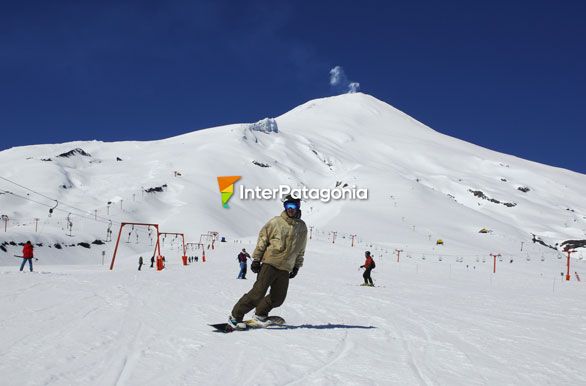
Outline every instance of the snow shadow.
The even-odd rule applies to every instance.
[[[325,329],[374,329],[378,327],[372,326],[351,325],[339,324],[332,324],[328,323],[328,324],[317,325],[307,324],[299,325],[297,326],[293,325],[271,326],[271,329],[285,330],[298,329],[316,329],[320,330]]]

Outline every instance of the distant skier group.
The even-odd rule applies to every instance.
[[[372,279],[371,274],[372,270],[377,266],[372,256],[370,251],[365,251],[365,260],[364,264],[359,267],[360,269],[364,268],[363,278],[365,282],[360,285],[363,286],[367,286],[374,287],[374,283]],[[246,251],[247,250],[243,248],[241,252],[238,254],[237,259],[240,269],[237,279],[246,279],[247,267],[247,260],[250,259],[254,261]]]
[[[197,256],[188,256],[188,262],[190,263],[194,262],[198,262],[199,257]],[[138,266],[138,270],[141,271],[141,269],[144,263],[143,257],[139,255]],[[151,257],[150,262],[150,268],[154,268],[155,263],[156,259],[154,253]],[[163,265],[164,266],[165,259],[166,258],[162,257]]]

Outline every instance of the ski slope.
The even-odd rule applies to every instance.
[[[242,246],[252,250],[252,243],[221,243],[206,261],[180,267],[178,257],[168,257],[168,268],[159,273],[145,266],[139,273],[136,269],[136,255],[124,257],[112,273],[101,265],[75,266],[36,266],[38,273],[19,273],[16,267],[2,270],[0,376],[3,384],[18,385],[204,385],[253,385],[318,384],[322,385],[487,384],[585,384],[583,365],[586,358],[586,309],[582,300],[586,294],[584,283],[561,281],[562,261],[498,263],[496,275],[490,263],[457,263],[451,258],[435,261],[403,257],[398,264],[394,255],[376,255],[377,267],[373,272],[376,288],[361,287],[362,277],[358,268],[363,262],[363,246],[333,245],[325,240],[310,240],[305,266],[291,282],[287,302],[273,312],[287,318],[288,327],[281,330],[256,330],[226,334],[216,333],[206,324],[224,321],[238,298],[252,286],[255,275],[249,271],[247,280],[237,280],[238,268],[235,256]],[[583,261],[579,261],[576,269],[584,271]]]
[[[521,242],[530,243],[534,235],[551,246],[572,239],[586,239],[586,175],[527,161],[479,147],[437,132],[372,96],[358,93],[310,101],[274,119],[262,120],[255,124],[237,124],[202,130],[158,141],[106,143],[95,141],[21,147],[0,152],[1,176],[20,185],[0,179],[0,198],[4,214],[10,216],[9,227],[15,241],[30,238],[37,243],[79,243],[105,239],[109,220],[113,222],[113,233],[121,221],[157,223],[167,231],[187,233],[191,242],[197,242],[200,234],[213,229],[232,239],[254,236],[259,228],[274,212],[274,201],[231,199],[229,211],[221,207],[216,176],[241,175],[237,186],[272,188],[284,183],[293,187],[330,188],[345,184],[369,189],[367,201],[308,201],[304,207],[304,219],[311,225],[330,231],[357,235],[365,240],[396,243],[420,250],[429,249],[431,240],[446,239],[450,247],[467,248],[476,253],[501,253],[520,250]],[[492,230],[492,237],[477,237],[481,228]],[[47,211],[60,202],[51,218]],[[162,192],[145,192],[158,187]],[[66,225],[72,223],[72,232]]]
[[[276,118],[212,128],[157,141],[109,143],[90,141],[20,147],[0,152],[0,212],[8,218],[0,223],[0,383],[8,385],[151,385],[314,384],[327,385],[482,384],[585,384],[586,335],[585,284],[584,248],[577,248],[571,259],[571,281],[564,281],[566,258],[560,245],[567,240],[586,240],[586,176],[492,151],[443,135],[372,96],[358,93],[310,101]],[[264,223],[282,210],[278,200],[243,200],[233,196],[228,210],[222,207],[216,176],[242,176],[236,186],[332,188],[346,184],[369,189],[368,201],[303,201],[303,217],[312,232],[304,267],[291,283],[287,301],[275,312],[288,320],[288,328],[219,334],[206,324],[224,322],[237,299],[251,288],[255,275],[249,272],[247,280],[238,280],[237,254],[243,246],[252,252],[257,233]],[[182,232],[190,244],[211,230],[228,240],[206,251],[208,261],[180,266],[181,244],[173,235],[161,238],[161,252],[167,259],[167,269],[159,273],[147,266],[137,272],[138,255],[149,261],[156,239],[152,228],[126,226],[120,233],[120,249],[113,272],[108,270],[121,222],[157,223],[163,232]],[[364,250],[371,250],[378,265],[373,274],[376,288],[360,287]],[[30,239],[35,245],[35,273],[18,272],[21,244]],[[191,244],[186,254],[201,256],[202,251]],[[494,274],[491,254],[500,254]]]

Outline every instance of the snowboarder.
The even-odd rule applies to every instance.
[[[361,286],[374,286],[373,281],[371,277],[371,272],[372,270],[375,266],[374,260],[372,258],[370,251],[366,251],[365,254],[365,260],[366,258],[364,265],[361,265],[360,268],[364,268],[365,270],[363,274],[364,282]]]
[[[33,272],[33,267],[32,260],[34,256],[33,251],[33,246],[31,242],[32,241],[27,241],[23,247],[22,254],[24,255],[22,256],[23,260],[22,263],[20,267],[20,271],[23,271],[25,265],[28,260],[30,271]]]
[[[229,318],[229,324],[236,329],[246,329],[246,325],[243,321],[244,315],[256,307],[254,319],[260,323],[267,323],[269,312],[283,303],[287,294],[289,280],[295,277],[303,264],[305,249],[307,241],[307,226],[301,218],[301,212],[300,208],[301,200],[288,195],[283,202],[284,210],[280,215],[273,218],[266,223],[260,231],[256,247],[252,255],[251,271],[258,274],[257,278],[251,290],[243,296],[235,305]],[[266,294],[270,287],[270,293]]]
[[[241,279],[246,279],[247,267],[247,259],[251,259],[250,255],[248,254],[244,248],[243,248],[241,252],[239,254],[237,258],[239,262],[240,267],[240,271],[238,277],[236,278]]]
[[[143,264],[143,258],[141,255],[139,258],[139,263],[138,270],[140,271]]]

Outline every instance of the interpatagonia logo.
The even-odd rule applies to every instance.
[[[276,188],[263,188],[259,187],[249,188],[239,185],[239,198],[242,200],[272,200],[279,199],[281,200],[288,195],[299,198],[304,201],[313,200],[318,200],[325,203],[332,201],[345,200],[368,200],[368,188],[359,188],[355,186],[348,186],[332,188],[311,188],[304,186],[298,188],[294,188],[288,185],[280,185]]]
[[[221,194],[222,206],[225,208],[229,208],[228,202],[234,193],[234,186],[235,182],[242,178],[239,176],[219,176],[217,177],[219,188]]]

